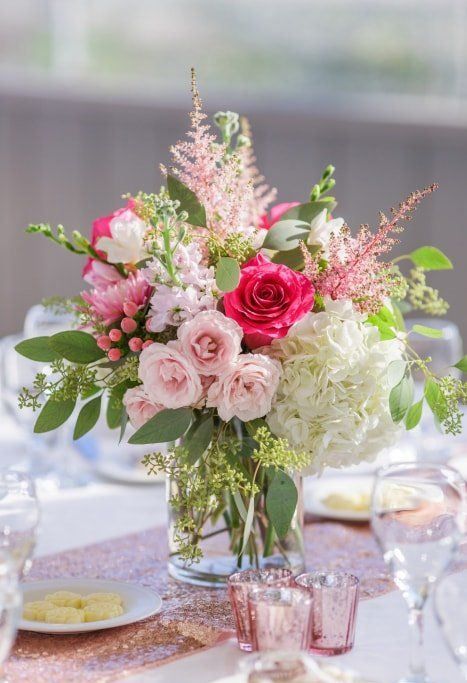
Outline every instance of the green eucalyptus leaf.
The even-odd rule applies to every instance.
[[[218,262],[216,272],[216,283],[219,289],[223,292],[231,292],[237,288],[240,278],[240,267],[236,259],[229,257],[221,257]]]
[[[443,334],[442,330],[418,324],[413,324],[412,331],[423,336],[433,338],[442,338]]]
[[[281,470],[277,470],[273,475],[272,479],[269,484],[266,499],[266,509],[268,517],[277,534],[280,539],[284,538],[289,530],[296,508],[298,497],[297,489],[294,482],[286,473]]]
[[[407,365],[406,361],[402,360],[395,360],[390,363],[388,367],[388,377],[389,387],[394,387],[398,385],[406,373]]]
[[[197,198],[194,192],[177,178],[169,174],[167,177],[167,186],[170,198],[180,202],[180,210],[186,211],[188,214],[187,222],[192,225],[200,227],[206,227],[206,213],[204,208]]]
[[[50,345],[54,351],[62,357],[71,362],[81,364],[88,364],[99,360],[105,356],[105,353],[98,347],[95,339],[92,335],[82,331],[75,330],[60,332],[50,337]]]
[[[413,384],[412,380],[405,376],[404,376],[397,386],[392,388],[389,397],[389,405],[392,418],[395,423],[399,423],[405,416],[411,404],[413,396]]]
[[[73,435],[73,439],[76,440],[80,438],[92,429],[98,421],[101,409],[101,396],[98,396],[85,404],[82,408],[78,416]]]
[[[269,427],[264,419],[265,418],[256,418],[245,423],[245,427],[249,436],[254,438],[258,429],[265,427],[269,431]]]
[[[239,554],[243,554],[249,541],[249,537],[251,532],[254,519],[254,495],[250,499],[246,517],[244,521],[244,530],[243,535],[242,548]]]
[[[291,208],[281,216],[281,220],[296,219],[309,223],[320,213],[325,209],[331,211],[335,208],[337,202],[326,200],[318,200],[305,203]]]
[[[188,408],[180,408],[176,409],[165,409],[158,413],[147,422],[132,435],[128,442],[131,444],[143,444],[164,443],[174,441],[182,436],[186,432],[190,425],[192,418],[192,410]]]
[[[18,343],[15,347],[15,350],[21,355],[34,361],[45,362],[51,362],[61,357],[53,350],[50,344],[50,337],[46,336],[39,336],[37,337],[31,338]]]
[[[289,220],[280,220],[271,227],[267,233],[263,244],[263,248],[279,251],[287,251],[296,249],[301,241],[306,243],[309,235],[310,224],[297,219],[291,219]]]
[[[109,396],[107,405],[106,414],[106,418],[107,424],[110,429],[115,429],[121,426],[122,414],[124,408],[121,397],[112,391],[111,395]]]
[[[410,430],[416,427],[419,423],[421,419],[423,407],[423,399],[416,403],[411,406],[408,411],[405,418],[405,425],[407,430]]]
[[[293,270],[298,271],[303,270],[304,264],[303,254],[300,246],[287,251],[279,251],[274,254],[271,260],[275,263],[285,265]],[[306,245],[310,255],[316,254],[320,249],[320,247],[315,245]]]
[[[454,367],[455,367],[462,371],[462,372],[467,373],[467,355],[460,360],[456,363]]]
[[[420,267],[426,270],[445,270],[452,269],[453,265],[449,258],[445,254],[435,247],[431,246],[423,246],[411,252],[409,256],[414,264],[418,267]]]
[[[187,451],[187,460],[189,464],[194,465],[208,448],[213,436],[214,428],[214,423],[213,419],[210,415],[207,419],[198,420],[193,423],[184,436],[183,444]]]
[[[64,401],[57,401],[50,398],[44,405],[39,415],[34,427],[34,433],[43,433],[51,431],[61,426],[72,414],[75,406],[75,400],[71,399],[67,399]]]
[[[438,384],[435,380],[430,378],[425,382],[424,394],[427,402],[431,410],[437,419],[441,422],[444,420],[446,413],[446,401],[440,389]]]

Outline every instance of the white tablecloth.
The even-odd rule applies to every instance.
[[[69,549],[142,530],[164,522],[165,518],[164,486],[128,486],[96,483],[87,487],[44,496],[42,502],[43,514],[37,554],[42,555]],[[407,670],[408,650],[405,608],[400,593],[394,592],[388,595],[360,603],[355,649],[351,653],[334,659],[374,679],[376,683],[395,683]],[[210,683],[220,677],[234,673],[241,655],[233,641],[124,679],[128,683]],[[435,683],[461,683],[461,679],[447,652],[434,622],[431,605],[427,604],[427,653],[430,673]]]

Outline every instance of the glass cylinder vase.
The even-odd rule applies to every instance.
[[[226,494],[224,504],[219,505],[213,514],[206,514],[206,522],[194,532],[195,536],[190,540],[188,527],[183,533],[183,524],[187,517],[187,511],[177,505],[170,504],[181,498],[178,482],[172,478],[167,480],[169,555],[168,567],[169,573],[173,578],[195,585],[213,587],[224,587],[230,574],[240,570],[255,568],[289,567],[295,575],[304,570],[302,482],[300,476],[293,477],[298,493],[297,505],[289,529],[280,539],[268,517],[266,507],[267,477],[263,477],[262,487],[254,497],[252,520],[247,511],[248,501],[241,503],[230,494]],[[200,556],[195,558],[187,558],[180,550],[180,534],[185,533],[184,540],[188,547],[192,544],[199,548]],[[237,510],[245,505],[243,517]],[[251,529],[249,525],[248,516],[251,520]]]

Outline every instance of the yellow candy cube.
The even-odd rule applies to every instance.
[[[56,607],[52,602],[46,600],[37,601],[29,602],[24,604],[23,613],[23,617],[25,620],[36,621],[44,621],[46,613]]]
[[[113,593],[92,593],[82,597],[82,606],[84,607],[96,603],[109,603],[118,605],[122,605],[122,600],[119,594]]]
[[[45,596],[45,600],[51,602],[58,607],[72,607],[77,609],[81,608],[82,604],[82,599],[81,595],[73,592],[67,591],[59,591]]]
[[[84,621],[89,622],[105,620],[123,615],[123,609],[121,606],[114,603],[94,602],[84,607]]]
[[[66,624],[80,623],[84,622],[84,617],[83,610],[72,607],[55,607],[54,609],[50,610],[45,613],[45,623]]]

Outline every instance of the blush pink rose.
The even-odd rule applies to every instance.
[[[232,319],[215,310],[199,312],[193,319],[182,324],[178,329],[177,335],[184,353],[189,359],[199,374],[205,377],[217,375],[236,360],[241,351],[241,343],[243,336],[242,328]]]
[[[90,240],[92,246],[95,247],[101,237],[111,237],[110,223],[115,218],[119,216],[129,209],[133,209],[135,203],[134,199],[130,199],[125,207],[123,207],[106,216],[98,218],[93,221]],[[94,267],[97,262],[96,259],[88,258],[82,272],[82,275],[85,280],[94,286],[99,286],[92,280]],[[105,258],[105,252],[97,250],[99,254],[102,258]],[[113,270],[119,275],[116,269],[109,266]]]
[[[226,315],[236,321],[243,329],[245,343],[252,349],[269,345],[275,339],[284,337],[291,326],[311,310],[314,302],[314,288],[306,276],[281,264],[275,264],[266,259],[262,254],[258,254],[242,268],[240,282],[235,290],[224,295],[223,302]]]
[[[143,384],[145,392],[153,403],[161,404],[166,408],[173,409],[195,405],[199,402],[202,396],[203,390],[199,375],[189,359],[179,349],[178,342],[169,342],[168,344],[154,343],[142,350],[140,357],[139,376]]]
[[[239,356],[236,363],[224,371],[209,388],[207,396],[207,406],[216,408],[222,420],[228,421],[235,416],[244,421],[252,420],[266,415],[271,409],[271,404],[279,383],[281,367],[279,362],[261,354],[244,354]]]
[[[260,223],[258,227],[262,229],[269,230],[275,223],[279,221],[282,216],[290,209],[294,207],[299,205],[299,202],[292,202],[288,203],[281,203],[276,205],[271,208],[269,214],[264,214],[260,219]]]
[[[132,425],[135,429],[139,429],[144,424],[155,415],[163,409],[162,405],[153,403],[145,392],[142,386],[132,388],[128,389],[123,397],[123,402],[130,421]]]

